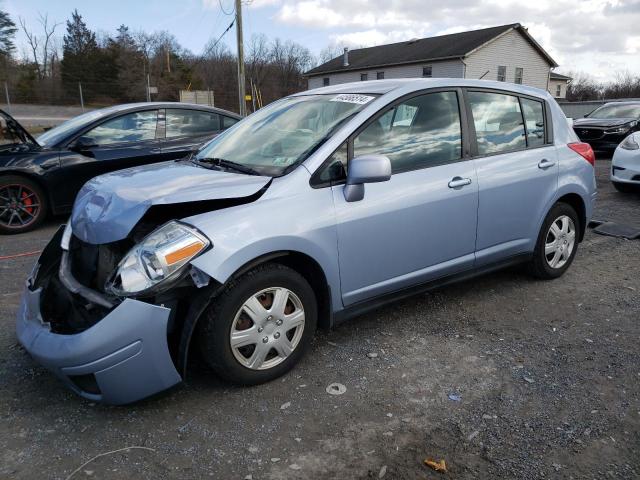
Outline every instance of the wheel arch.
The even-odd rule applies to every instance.
[[[581,242],[584,237],[586,229],[586,209],[585,202],[579,194],[575,193],[568,193],[558,198],[557,203],[564,203],[569,205],[577,212],[580,223],[579,240]]]
[[[318,313],[318,326],[323,329],[331,328],[333,321],[333,311],[331,305],[331,290],[325,272],[317,261],[307,254],[293,250],[282,250],[261,255],[247,262],[241,266],[222,284],[212,279],[212,284],[197,293],[192,301],[181,329],[178,350],[177,369],[185,379],[191,343],[199,321],[206,308],[222,291],[227,284],[255,267],[268,263],[276,263],[287,266],[303,276],[316,294]]]

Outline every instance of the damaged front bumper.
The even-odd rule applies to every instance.
[[[80,333],[64,334],[52,332],[48,320],[42,316],[43,287],[39,285],[38,276],[50,269],[51,265],[59,263],[63,252],[60,247],[61,229],[54,237],[43,252],[32,274],[27,281],[17,318],[16,329],[18,340],[36,361],[54,373],[71,389],[85,398],[110,404],[124,404],[136,401],[171,387],[182,380],[170,355],[167,339],[167,330],[171,309],[128,298],[113,308],[99,321]]]

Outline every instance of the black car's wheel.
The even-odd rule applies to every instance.
[[[306,280],[294,270],[280,264],[267,264],[257,267],[231,282],[220,295],[214,298],[200,320],[198,327],[198,338],[205,361],[223,378],[236,384],[249,385],[258,384],[277,378],[292,368],[308,349],[316,328],[317,320],[316,298],[312,289]]]
[[[581,226],[578,216],[575,211],[570,205],[563,203],[557,203],[550,210],[540,230],[533,257],[529,265],[530,272],[535,276],[542,279],[552,279],[560,277],[570,266],[575,256],[578,246],[578,237]]]
[[[613,185],[616,189],[617,190],[622,193],[631,193],[635,191],[640,191],[640,189],[636,190],[635,185],[631,184],[616,182],[612,182]]]
[[[25,232],[34,229],[43,222],[47,212],[47,203],[45,195],[41,188],[34,182],[27,178],[19,176],[9,175],[0,177],[0,234],[13,234]]]

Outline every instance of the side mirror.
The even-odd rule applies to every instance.
[[[92,138],[88,137],[80,137],[74,142],[69,147],[69,149],[74,151],[81,152],[87,151],[94,147],[98,146]]]
[[[364,197],[364,183],[374,183],[388,181],[391,177],[391,163],[388,157],[381,155],[364,155],[352,159],[349,163],[347,179],[344,189],[344,195],[347,202],[361,201]]]

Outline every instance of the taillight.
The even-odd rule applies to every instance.
[[[572,150],[580,155],[593,166],[595,167],[595,155],[593,150],[588,143],[578,142],[573,143],[569,143],[567,146]]]

